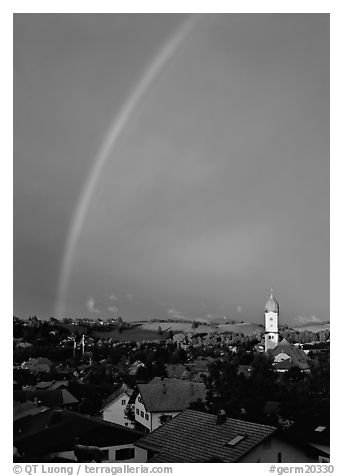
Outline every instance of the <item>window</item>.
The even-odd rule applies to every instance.
[[[228,446],[235,446],[240,442],[247,436],[245,435],[237,435],[237,436],[233,438],[233,439],[228,442],[227,443]]]
[[[163,415],[165,414],[161,415],[159,419],[161,424],[163,424],[172,419],[172,415]]]
[[[133,448],[122,448],[124,449],[116,450],[115,455],[115,459],[116,461],[120,461],[132,459],[135,457],[135,449]]]
[[[278,461],[276,462],[281,463],[282,461],[282,453],[280,452],[278,452]]]
[[[143,419],[144,417],[144,412],[142,411],[141,410],[140,414]]]
[[[139,395],[138,397],[138,402],[141,403],[142,403],[142,399]]]
[[[148,420],[149,420],[149,415],[147,412],[145,415],[145,419]]]
[[[105,460],[109,460],[109,449],[106,449],[101,451],[102,455],[102,459]]]
[[[124,405],[126,404],[126,400],[124,399],[122,399],[121,404]]]
[[[139,415],[139,411],[140,410],[136,409],[136,414]]]

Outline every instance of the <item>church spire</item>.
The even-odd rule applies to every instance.
[[[265,305],[265,312],[272,312],[279,313],[279,305],[277,301],[273,295],[273,289],[271,289],[271,293],[269,298]]]

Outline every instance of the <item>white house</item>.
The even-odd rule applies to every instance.
[[[154,379],[151,383],[138,385],[138,394],[135,400],[135,421],[144,428],[146,432],[152,432],[167,421],[173,418],[183,410],[189,407],[191,402],[195,402],[199,400],[204,402],[206,398],[206,389],[204,383],[200,382],[193,382],[177,379]]]
[[[103,420],[115,423],[126,427],[133,428],[134,424],[126,418],[125,414],[125,410],[129,402],[129,400],[134,390],[128,388],[126,385],[124,385],[111,395],[105,400],[100,413],[103,419]]]

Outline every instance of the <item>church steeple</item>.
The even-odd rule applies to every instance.
[[[265,312],[272,312],[279,313],[279,305],[277,301],[273,295],[273,289],[271,289],[271,293],[269,298],[265,305]]]
[[[265,352],[272,349],[276,347],[278,343],[278,325],[279,309],[279,305],[277,301],[273,295],[273,290],[271,290],[271,294],[268,300],[265,305]]]

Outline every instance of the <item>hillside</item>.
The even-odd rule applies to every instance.
[[[157,331],[160,326],[163,332],[170,331],[176,332],[191,333],[205,333],[218,332],[217,326],[204,324],[200,324],[197,328],[193,329],[191,322],[145,322],[139,327],[142,329],[152,331]]]
[[[151,341],[155,340],[160,341],[166,338],[165,334],[160,335],[157,330],[151,330],[143,329],[141,325],[136,327],[127,329],[123,329],[121,333],[117,328],[108,332],[104,331],[93,331],[92,336],[96,338],[101,338],[105,339],[112,338],[118,341],[136,341],[140,342],[145,341]]]
[[[318,332],[328,330],[330,330],[330,322],[315,322],[313,323],[303,324],[292,328],[295,330],[300,331],[307,331]]]
[[[244,322],[245,323],[227,324],[223,324],[218,326],[218,332],[220,333],[231,332],[235,334],[239,334],[241,333],[245,335],[252,335],[257,333],[258,332],[264,332],[264,328],[262,325]]]

